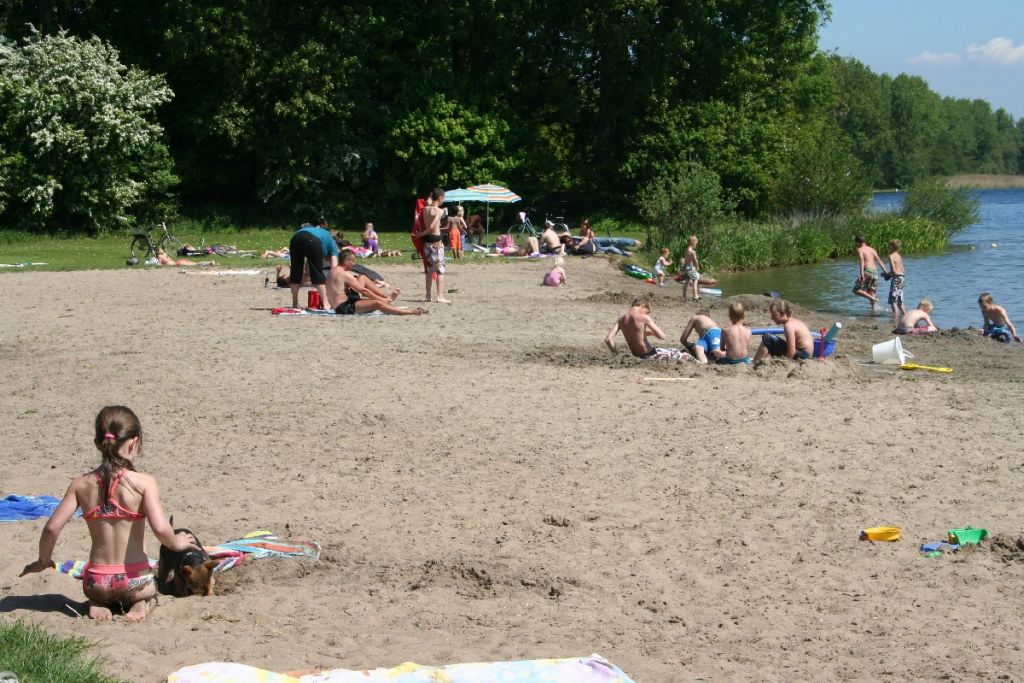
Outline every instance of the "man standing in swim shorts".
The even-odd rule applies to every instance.
[[[862,235],[857,235],[855,239],[859,261],[859,275],[853,289],[853,293],[870,301],[872,314],[876,311],[877,298],[878,272],[875,266],[876,262],[885,272],[885,266],[876,250],[866,244],[866,238]]]
[[[417,236],[423,241],[425,255],[428,266],[425,272],[426,291],[425,302],[431,302],[432,288],[432,282],[436,282],[437,292],[436,302],[443,303],[451,303],[444,295],[445,254],[443,240],[441,233],[441,221],[442,213],[441,206],[444,202],[444,191],[436,186],[431,192],[427,204],[423,210],[422,217],[423,227]]]
[[[321,227],[305,224],[292,237],[289,246],[291,263],[289,277],[293,308],[299,308],[298,296],[303,277],[304,268],[308,266],[310,282],[320,294],[321,305],[323,309],[329,308],[326,286],[325,262],[329,263],[328,271],[338,265],[338,247],[331,233]]]

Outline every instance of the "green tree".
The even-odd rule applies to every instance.
[[[19,45],[0,42],[0,150],[0,222],[28,229],[57,229],[95,232],[127,226],[134,220],[166,209],[170,187],[176,182],[155,109],[173,96],[163,79],[120,64],[116,49],[99,39],[80,40],[61,32],[47,37],[34,32]]]
[[[695,234],[702,239],[706,238],[712,224],[723,217],[729,207],[723,202],[722,187],[718,175],[697,162],[684,162],[677,165],[649,183],[640,191],[637,198],[641,215],[653,225],[655,230],[651,237],[655,247],[668,246],[677,246],[691,234]]]
[[[861,212],[870,196],[871,184],[860,161],[853,155],[847,138],[839,128],[825,123],[817,122],[796,129],[787,142],[785,161],[772,192],[774,207],[778,213],[819,217],[853,215]]]

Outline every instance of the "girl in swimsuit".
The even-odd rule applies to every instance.
[[[142,435],[138,418],[128,407],[108,405],[96,416],[94,444],[103,457],[98,468],[73,479],[64,497],[46,524],[40,538],[38,559],[24,568],[20,576],[56,567],[51,557],[59,534],[78,508],[82,509],[92,542],[89,559],[82,576],[84,593],[89,600],[89,618],[111,620],[111,605],[120,605],[129,621],[143,621],[156,595],[156,589],[144,545],[146,518],[160,542],[175,551],[186,551],[194,547],[185,534],[175,535],[160,502],[158,485],[153,477],[136,471],[134,461],[141,451]]]

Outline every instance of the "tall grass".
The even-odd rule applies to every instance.
[[[854,238],[861,233],[883,256],[889,239],[899,239],[902,243],[901,253],[910,254],[942,251],[948,244],[948,233],[941,225],[928,219],[887,214],[868,214],[862,217],[847,219],[813,219],[795,225],[790,221],[774,220],[756,222],[736,219],[717,223],[706,231],[697,249],[705,268],[717,271],[766,269],[770,267],[813,263],[854,254],[855,250]],[[678,242],[671,247],[677,259],[685,248],[685,242]]]

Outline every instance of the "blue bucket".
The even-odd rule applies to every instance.
[[[836,343],[834,339],[826,343],[824,356],[829,357],[833,355],[835,351]],[[821,339],[815,339],[813,345],[813,357],[816,358],[820,357],[821,351]]]

